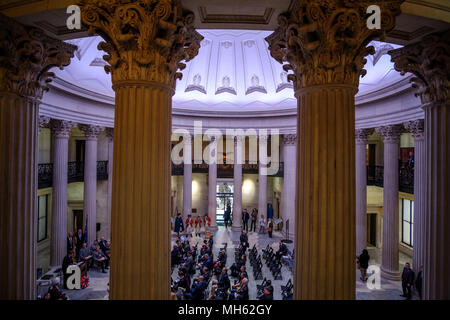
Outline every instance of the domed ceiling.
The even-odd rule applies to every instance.
[[[285,109],[296,107],[296,102],[292,84],[287,81],[287,73],[283,70],[281,65],[272,58],[268,50],[268,43],[264,40],[272,31],[228,30],[197,30],[204,36],[198,56],[187,64],[187,68],[183,72],[183,79],[177,81],[176,93],[173,98],[173,106],[180,109],[207,110],[232,110],[247,111]],[[97,45],[102,39],[98,36],[67,41],[78,46],[75,56],[70,65],[63,70],[55,70],[57,77],[79,87],[110,97],[114,97],[110,75],[105,73],[103,68],[106,63],[102,57],[105,53],[97,49]],[[370,44],[375,46],[377,54],[367,57],[366,69],[368,74],[361,78],[358,95],[363,95],[380,89],[396,82],[403,78],[394,69],[387,51],[400,47],[397,45],[374,41]]]

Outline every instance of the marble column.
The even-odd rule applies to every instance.
[[[287,78],[294,83],[295,95],[298,101],[297,134],[297,189],[294,288],[294,299],[355,299],[355,241],[355,95],[358,88],[360,75],[364,73],[364,57],[375,49],[365,46],[373,39],[394,28],[396,15],[400,13],[400,1],[375,1],[370,4],[378,5],[383,13],[383,21],[380,29],[367,29],[366,2],[331,0],[319,5],[313,1],[294,1],[289,10],[278,17],[278,27],[267,39],[272,57],[284,65],[284,70],[293,70]]]
[[[53,267],[60,266],[67,252],[66,240],[67,234],[67,221],[68,205],[67,201],[68,173],[68,142],[71,129],[77,125],[70,121],[52,119],[50,125],[54,137],[53,150],[53,184],[52,205],[51,228],[50,259],[50,265]]]
[[[210,230],[214,231],[218,229],[216,219],[216,213],[217,201],[216,197],[217,177],[217,142],[215,137],[211,137],[211,141],[210,145],[213,150],[210,151],[210,155],[208,171],[208,215],[211,220],[211,225]]]
[[[406,122],[402,125],[413,135],[414,141],[414,210],[413,233],[413,257],[412,266],[416,273],[423,268],[424,260],[424,246],[426,234],[425,224],[426,222],[425,195],[425,185],[426,181],[425,170],[425,152],[424,129],[424,120],[422,119]]]
[[[416,251],[423,263],[423,295],[425,299],[433,299],[446,300],[450,299],[450,276],[448,269],[450,262],[450,204],[448,200],[450,193],[450,140],[450,98],[449,94],[450,56],[450,29],[442,32],[429,35],[425,37],[420,41],[389,52],[395,65],[396,70],[404,74],[408,72],[413,73],[415,77],[411,79],[417,94],[421,99],[422,107],[425,112],[424,128],[425,160],[425,172],[415,171],[415,176],[425,177],[425,183],[420,184],[425,188],[423,213],[425,217],[419,216],[419,219],[424,219],[424,231],[421,227],[420,232],[424,232],[423,244],[423,257]],[[415,183],[414,195],[416,200],[416,192],[424,192],[421,188],[416,189]],[[414,228],[418,222],[415,215]]]
[[[54,75],[47,71],[54,66],[62,67],[68,65],[76,47],[46,36],[41,29],[22,25],[15,20],[0,14],[1,35],[0,50],[0,116],[0,181],[0,300],[31,300],[36,298],[37,190],[38,134],[38,113],[39,103],[50,79]]]
[[[267,145],[268,135],[259,135],[258,139],[259,143],[259,147],[258,176],[258,216],[263,215],[267,220],[267,169],[268,165],[267,164],[268,160],[267,153]]]
[[[104,129],[103,127],[91,125],[80,125],[80,129],[85,133],[86,140],[85,147],[84,174],[84,203],[83,208],[84,212],[84,225],[87,225],[87,240],[89,245],[95,240],[97,239],[96,224],[96,214],[97,204],[96,200],[97,190],[97,152],[98,136]]]
[[[114,252],[111,260],[110,283],[110,299],[170,299],[170,215],[171,165],[170,142],[172,127],[172,97],[175,91],[176,80],[183,76],[177,70],[185,67],[181,60],[189,61],[197,55],[203,37],[193,29],[194,15],[182,8],[178,1],[154,1],[151,6],[147,0],[137,0],[132,3],[116,2],[112,7],[108,2],[86,1],[80,2],[82,21],[94,32],[103,36],[107,43],[100,44],[100,48],[108,53],[106,71],[111,72],[113,87],[116,93],[115,106],[113,184],[111,221]],[[132,12],[133,18],[124,13]]]
[[[390,125],[376,128],[376,131],[382,136],[384,145],[384,165],[383,188],[383,217],[382,254],[381,275],[387,279],[392,280],[399,280],[400,275],[399,266],[399,198],[398,194],[399,190],[399,140],[403,129],[401,125]]]
[[[243,153],[243,143],[245,140],[245,136],[234,136],[234,172],[233,183],[234,187],[233,202],[232,228],[233,231],[241,231],[242,225],[242,185],[243,181],[242,170],[242,164],[244,160]]]
[[[184,170],[183,175],[183,211],[184,221],[188,215],[192,213],[192,139],[190,135],[183,136],[183,141],[184,145],[183,152]]]
[[[106,128],[105,130],[108,141],[108,171],[107,204],[107,224],[106,228],[107,228],[106,238],[109,239],[111,238],[111,216],[112,196],[112,192],[113,170],[113,144],[114,128]]]
[[[284,224],[283,231],[284,236],[292,240],[295,236],[295,213],[296,191],[296,177],[297,173],[296,162],[296,158],[297,134],[287,134],[283,136],[283,154],[284,164],[283,187],[281,203],[281,207],[283,223]],[[286,227],[289,223],[289,233],[287,233]]]
[[[367,178],[366,155],[366,147],[368,140],[368,136],[373,133],[373,129],[357,129],[355,132],[355,151],[356,183],[355,193],[356,197],[356,255],[360,255],[363,249],[366,249],[367,243]]]

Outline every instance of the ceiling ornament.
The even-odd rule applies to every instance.
[[[193,79],[193,83],[188,85],[185,90],[185,92],[194,91],[198,91],[204,94],[206,94],[206,90],[204,86],[202,85],[201,84],[201,75],[197,73],[194,77]]]
[[[215,94],[217,95],[223,93],[227,92],[235,95],[237,94],[235,89],[234,88],[230,86],[230,79],[228,76],[224,76],[222,79],[222,86],[217,89]]]

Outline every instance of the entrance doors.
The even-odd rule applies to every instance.
[[[233,206],[233,197],[234,191],[233,184],[227,181],[217,182],[216,193],[216,221],[218,225],[224,225],[224,213],[229,205],[232,210]],[[230,215],[230,224],[232,220],[232,212]]]

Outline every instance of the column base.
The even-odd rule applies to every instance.
[[[242,226],[233,226],[232,225],[231,230],[237,232],[241,232],[242,230]]]
[[[398,281],[402,278],[401,277],[400,271],[396,271],[384,270],[381,266],[381,276],[385,279],[389,280]]]
[[[217,225],[215,226],[208,227],[208,231],[213,232],[217,231],[218,230],[218,226]]]

